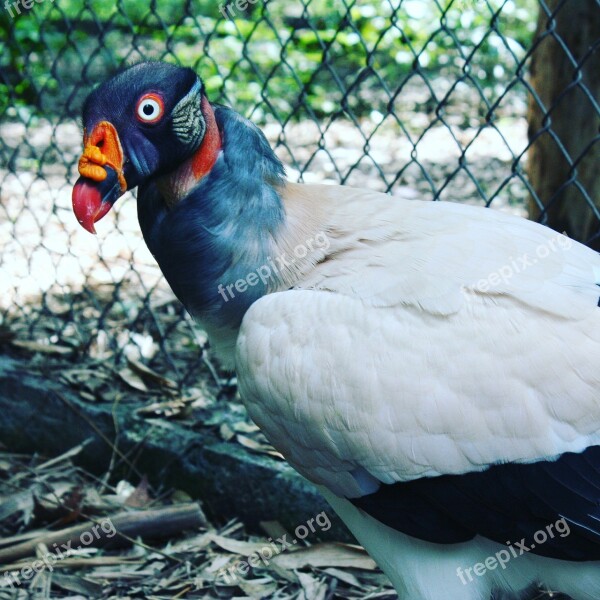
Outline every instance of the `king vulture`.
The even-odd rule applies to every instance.
[[[209,103],[202,80],[190,69],[155,62],[135,65],[100,85],[88,97],[83,108],[84,148],[72,204],[79,223],[90,232],[124,192],[138,186],[138,216],[144,239],[177,297],[205,330],[218,357],[237,374],[241,395],[252,418],[291,465],[315,484],[391,580],[402,600],[487,600],[498,591],[517,599],[534,583],[567,593],[577,600],[600,599],[600,257],[596,252],[539,224],[492,210],[455,203],[395,199],[382,193],[333,185],[303,185],[286,181],[282,165],[258,128],[229,108]]]

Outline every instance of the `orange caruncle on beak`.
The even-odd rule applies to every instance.
[[[123,172],[123,152],[117,132],[113,125],[107,121],[101,121],[93,130],[90,136],[84,133],[84,151],[79,161],[78,169],[81,176],[98,182],[106,180],[107,174],[105,165],[112,167],[117,174],[122,194],[127,190],[127,184]]]
[[[75,184],[72,195],[73,209],[78,222],[89,232],[95,233],[94,224],[107,214],[116,200],[127,190],[127,183],[123,171],[124,156],[118,134],[114,126],[109,121],[102,121],[95,126],[90,135],[84,132],[84,151],[79,161],[78,169],[81,176]]]

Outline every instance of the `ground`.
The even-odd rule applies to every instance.
[[[287,532],[275,521],[263,523],[264,536],[249,536],[239,522],[233,521],[219,527],[212,526],[189,496],[178,490],[153,490],[144,479],[135,487],[123,479],[112,486],[110,472],[101,477],[93,476],[74,466],[72,461],[80,449],[76,448],[68,454],[51,459],[0,452],[0,598],[78,598],[149,598],[153,599],[194,598],[391,598],[396,597],[385,579],[362,549],[345,544],[315,543],[295,539],[294,534],[308,538],[305,531]],[[317,517],[314,529],[327,527],[327,517]],[[31,545],[31,553],[17,551],[23,543]],[[248,571],[247,560],[257,565]]]

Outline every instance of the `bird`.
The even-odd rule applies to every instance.
[[[125,191],[138,187],[137,210],[143,238],[176,296],[204,330],[224,367],[235,372],[247,411],[272,444],[302,476],[313,482],[388,577],[402,600],[489,600],[493,594],[522,599],[533,584],[568,594],[576,600],[600,599],[600,257],[595,251],[538,223],[492,209],[453,202],[394,198],[388,194],[340,185],[304,184],[286,180],[284,167],[259,128],[229,107],[210,102],[202,78],[191,68],[159,62],[142,62],[120,71],[93,89],[83,104],[84,149],[72,195],[73,210],[80,225],[91,232]]]

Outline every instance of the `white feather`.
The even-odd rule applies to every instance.
[[[532,461],[600,443],[600,312],[594,270],[600,267],[600,257],[589,249],[568,239],[559,246],[556,233],[532,222],[491,211],[456,204],[392,200],[380,194],[349,190],[342,204],[332,203],[329,219],[344,225],[327,225],[331,242],[327,257],[296,282],[295,290],[268,295],[254,304],[245,316],[238,340],[236,366],[243,397],[253,418],[294,466],[309,478],[351,498],[364,493],[351,472],[359,467],[384,483],[482,469],[498,461]],[[536,257],[537,262],[508,276],[489,277],[520,257]],[[555,248],[541,260],[538,250],[555,240]],[[359,215],[351,228],[349,215]]]

